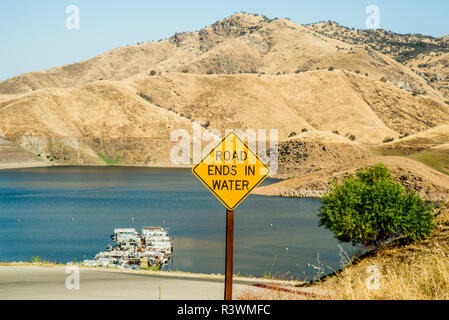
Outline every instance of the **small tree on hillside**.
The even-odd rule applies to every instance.
[[[356,176],[346,177],[340,186],[334,179],[330,192],[322,198],[323,204],[319,212],[320,224],[333,232],[338,240],[344,242],[350,242],[354,244],[361,244],[366,247],[375,247],[395,238],[402,237],[408,241],[415,241],[425,238],[435,227],[434,217],[431,208],[413,191],[408,191],[401,185],[395,182],[388,168],[383,163],[357,171]]]

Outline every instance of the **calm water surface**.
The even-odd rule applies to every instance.
[[[0,171],[0,260],[15,261],[27,261],[33,256],[39,256],[51,261],[62,262],[90,259],[98,252],[104,250],[111,241],[110,236],[115,227],[135,227],[139,232],[142,226],[161,225],[165,221],[170,236],[174,238],[174,251],[172,260],[166,268],[193,272],[224,273],[225,209],[193,175],[189,169],[168,169],[105,167],[54,167],[50,168],[24,169]],[[320,263],[334,269],[339,267],[340,261],[338,243],[327,230],[318,226],[317,211],[320,205],[319,200],[250,196],[236,209],[235,222],[235,272],[245,275],[262,275],[269,273],[303,279],[312,277],[316,272],[308,264],[317,265],[318,255]],[[344,246],[350,253],[353,249],[349,246]],[[268,179],[265,184],[274,182]]]

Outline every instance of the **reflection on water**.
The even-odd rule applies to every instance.
[[[109,167],[59,167],[0,171],[0,259],[9,261],[28,260],[32,256],[41,256],[47,260],[61,262],[91,258],[111,242],[110,235],[115,227],[134,227],[138,229],[144,226],[165,224],[174,240],[173,259],[166,268],[195,272],[224,273],[225,209],[193,175],[189,169],[164,169]],[[318,253],[322,263],[332,268],[338,268],[339,260],[337,243],[329,232],[318,226],[316,213],[320,204],[316,199],[291,199],[271,197],[250,196],[236,209],[235,222],[235,272],[248,275],[280,274],[303,278],[313,276],[313,271],[307,264],[316,262]],[[267,178],[266,184],[274,181]]]

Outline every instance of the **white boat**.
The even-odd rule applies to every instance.
[[[107,251],[102,251],[95,255],[95,260],[85,260],[85,265],[93,266],[116,267],[131,267],[135,268],[146,267],[155,267],[159,268],[167,263],[170,259],[172,251],[172,244],[167,231],[161,227],[144,227],[140,236],[135,228],[115,228],[111,237],[115,245],[107,247]]]

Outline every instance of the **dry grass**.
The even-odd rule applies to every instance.
[[[286,293],[279,290],[260,290],[248,289],[244,291],[238,296],[239,301],[240,300],[301,300],[305,299],[302,296],[293,294]]]
[[[428,250],[418,250],[402,255],[389,256],[385,253],[378,257],[364,261],[356,266],[349,267],[336,277],[327,281],[320,286],[324,289],[332,289],[336,294],[331,298],[336,299],[365,300],[377,300],[381,299],[398,300],[433,300],[438,299],[444,300],[449,299],[449,247],[434,243],[432,247]],[[379,289],[369,289],[367,285],[370,276],[367,272],[369,266],[376,266],[380,273]]]
[[[371,252],[343,269],[340,273],[328,277],[301,290],[308,290],[306,295],[302,294],[286,296],[281,292],[273,290],[262,292],[247,291],[238,298],[243,299],[311,299],[362,300],[449,300],[449,210],[446,206],[439,210],[437,217],[438,227],[428,239],[416,244],[402,245],[397,243],[391,244],[375,252]],[[377,289],[372,287],[369,290],[369,281],[373,274],[366,271],[374,266],[379,272],[379,285]],[[309,295],[315,293],[315,297]]]

